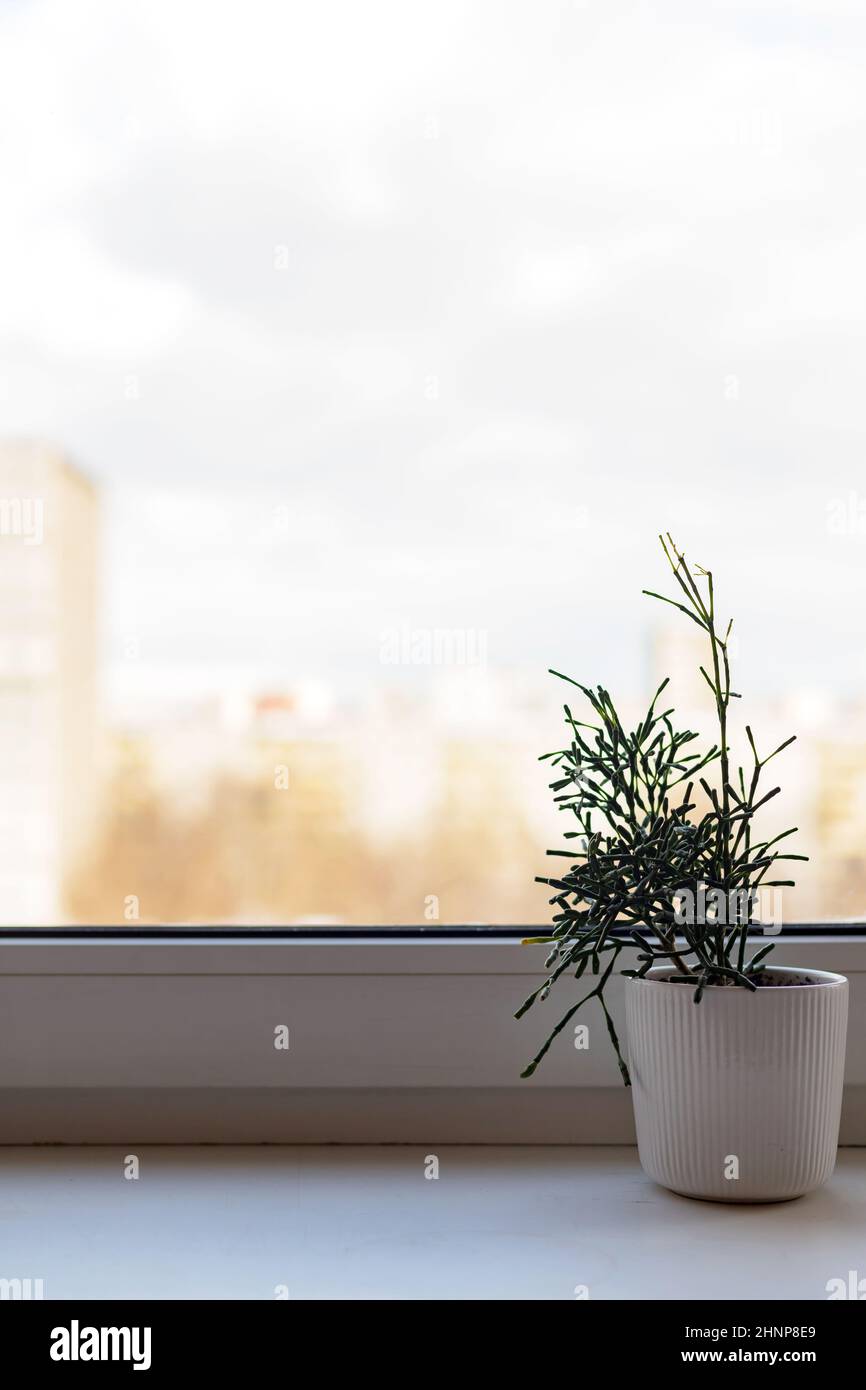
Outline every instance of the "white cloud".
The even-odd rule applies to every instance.
[[[173,345],[182,331],[193,306],[193,296],[184,286],[152,275],[129,272],[99,251],[78,227],[66,225],[50,227],[40,218],[37,227],[22,227],[10,218],[0,233],[0,296],[5,334],[17,337],[49,355],[56,354],[87,360],[140,362]]]
[[[760,651],[767,683],[797,679],[816,663],[837,684],[851,678],[838,646],[866,638],[856,596],[864,551],[826,531],[827,500],[861,485],[864,438],[854,351],[866,319],[857,232],[866,211],[859,166],[865,111],[866,18],[858,4],[624,4],[447,0],[440,4],[250,1],[241,8],[177,0],[41,0],[0,10],[0,174],[7,213],[0,224],[0,402],[8,430],[52,435],[94,471],[114,497],[108,582],[115,633],[133,612],[157,661],[178,664],[185,649],[220,671],[277,638],[281,661],[325,669],[335,660],[370,662],[369,635],[390,620],[467,622],[497,630],[505,657],[534,664],[576,624],[616,664],[618,621],[653,573],[655,530],[676,523],[725,574],[732,608],[775,606],[779,620]],[[254,533],[258,507],[289,506],[291,545]],[[809,649],[788,640],[800,622],[815,630]]]

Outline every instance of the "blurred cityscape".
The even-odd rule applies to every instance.
[[[559,694],[546,674],[493,668],[482,636],[441,643],[433,635],[419,658],[415,634],[396,638],[363,693],[344,694],[314,673],[298,670],[277,689],[107,703],[100,671],[99,490],[60,454],[41,446],[8,444],[0,448],[0,830],[0,918],[5,925],[144,924],[165,923],[357,925],[529,924],[547,920],[546,892],[533,878],[547,871],[544,849],[563,843],[538,754],[558,745],[561,727],[551,713]],[[784,920],[801,922],[862,917],[866,903],[866,700],[844,704],[830,692],[787,691],[748,706],[748,718],[766,752],[793,731],[799,740],[775,765],[784,793],[766,812],[767,831],[799,826],[796,849],[811,856],[809,865],[796,865],[797,888],[785,893]],[[662,676],[670,675],[679,722],[713,735],[692,634],[661,619],[646,637],[645,686],[621,701],[624,716],[636,717]],[[411,687],[393,680],[395,664],[415,660],[424,670]]]

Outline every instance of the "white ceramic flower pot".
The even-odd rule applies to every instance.
[[[740,987],[708,987],[697,1005],[692,987],[669,982],[670,969],[654,968],[643,980],[626,980],[629,1057],[640,1160],[647,1175],[676,1193],[709,1200],[736,1202],[780,1201],[798,1197],[822,1185],[833,1171],[837,1149],[846,1041],[848,982],[843,976],[819,971],[773,967],[766,975],[799,983],[762,987],[753,992]]]

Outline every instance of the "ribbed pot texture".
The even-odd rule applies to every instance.
[[[697,1005],[692,987],[668,982],[666,969],[652,970],[643,980],[626,980],[629,1057],[640,1162],[648,1175],[662,1185],[682,1195],[725,1202],[784,1201],[821,1187],[833,1170],[837,1150],[846,1042],[848,981],[835,973],[777,967],[765,973],[773,978],[809,982],[762,987],[753,992],[740,987],[708,987]]]

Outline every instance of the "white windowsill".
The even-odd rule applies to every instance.
[[[0,1149],[0,1185],[16,1196],[4,1219],[4,1272],[42,1281],[45,1299],[272,1299],[281,1285],[292,1299],[528,1299],[572,1301],[584,1287],[590,1299],[827,1299],[827,1282],[862,1270],[866,1229],[866,1152],[842,1149],[835,1173],[825,1188],[798,1201],[768,1206],[724,1206],[680,1198],[654,1185],[641,1171],[633,1148],[384,1147],[338,1148],[139,1148],[139,1180],[122,1176],[129,1148]],[[439,1162],[439,1179],[425,1180],[425,1161],[433,1153]]]

